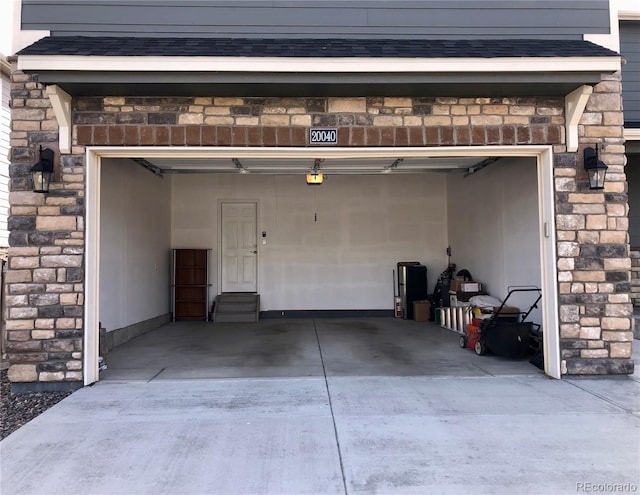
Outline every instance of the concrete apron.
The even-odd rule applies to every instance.
[[[235,377],[192,380],[160,379],[162,373],[152,380],[106,380],[78,391],[1,442],[1,493],[25,494],[58,493],[79,494],[309,494],[540,493],[569,494],[605,491],[601,486],[627,486],[629,491],[638,491],[640,439],[640,377],[549,380],[529,364],[534,373],[518,374],[438,375],[372,372],[372,368],[358,368],[362,373],[349,375],[343,367],[350,357],[374,356],[366,348],[360,356],[351,346],[338,345],[342,352],[332,351],[326,339],[332,327],[337,332],[341,322],[323,321],[318,333],[324,359],[320,359],[321,375],[310,363],[307,376]]]
[[[322,377],[325,373],[330,376],[478,376],[510,374],[538,374],[542,372],[525,360],[513,360],[492,356],[477,356],[471,349],[459,349],[458,334],[433,324],[392,318],[336,319],[293,319],[264,320],[255,324],[218,324],[199,322],[180,322],[166,325],[113,350],[107,358],[108,369],[100,374],[100,380],[153,380],[252,377]]]

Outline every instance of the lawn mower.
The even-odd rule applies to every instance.
[[[465,334],[460,336],[459,343],[461,348],[470,348],[475,350],[476,354],[483,355],[488,352],[500,356],[510,358],[521,358],[535,351],[535,348],[539,346],[540,325],[526,320],[541,299],[541,290],[536,287],[515,287],[510,289],[507,296],[499,307],[493,311],[489,318],[481,319],[474,318],[472,322],[467,325]],[[535,301],[526,313],[504,311],[508,306],[507,302],[513,293],[530,292],[538,294]]]

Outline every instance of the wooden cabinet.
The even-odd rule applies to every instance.
[[[173,321],[183,321],[194,320],[207,321],[209,317],[209,249],[173,249],[172,254],[172,313]]]

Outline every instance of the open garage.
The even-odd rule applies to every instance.
[[[506,363],[495,357],[480,357],[458,348],[458,334],[435,323],[394,320],[395,266],[401,260],[415,260],[427,266],[428,293],[432,293],[440,274],[450,261],[471,272],[487,293],[503,301],[512,286],[544,286],[544,236],[552,219],[545,225],[544,185],[545,167],[538,148],[516,156],[502,149],[446,150],[339,150],[335,149],[267,151],[217,150],[187,154],[146,149],[124,159],[126,151],[101,148],[95,154],[104,156],[94,162],[96,197],[94,214],[99,218],[99,231],[94,232],[99,276],[96,292],[89,290],[87,296],[99,298],[97,317],[103,332],[102,355],[108,352],[106,377],[219,376],[228,373],[303,375],[317,372],[324,346],[332,355],[328,364],[352,354],[347,368],[336,365],[336,372],[409,374],[492,373],[491,369],[522,373],[538,371],[526,360]],[[202,249],[208,252],[207,308],[213,309],[216,296],[229,292],[259,293],[260,323],[173,322],[172,257],[173,249]],[[255,284],[241,289],[228,285],[224,207],[247,204],[256,214],[243,234],[255,273],[247,278]],[[557,297],[553,286],[527,318],[544,328],[544,303]],[[536,299],[527,294],[515,294],[508,303],[526,312]],[[307,185],[305,173],[323,173],[322,185]]]

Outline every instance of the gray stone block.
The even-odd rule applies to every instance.
[[[632,360],[624,359],[567,359],[567,375],[602,375],[631,374],[634,372],[634,364]]]

